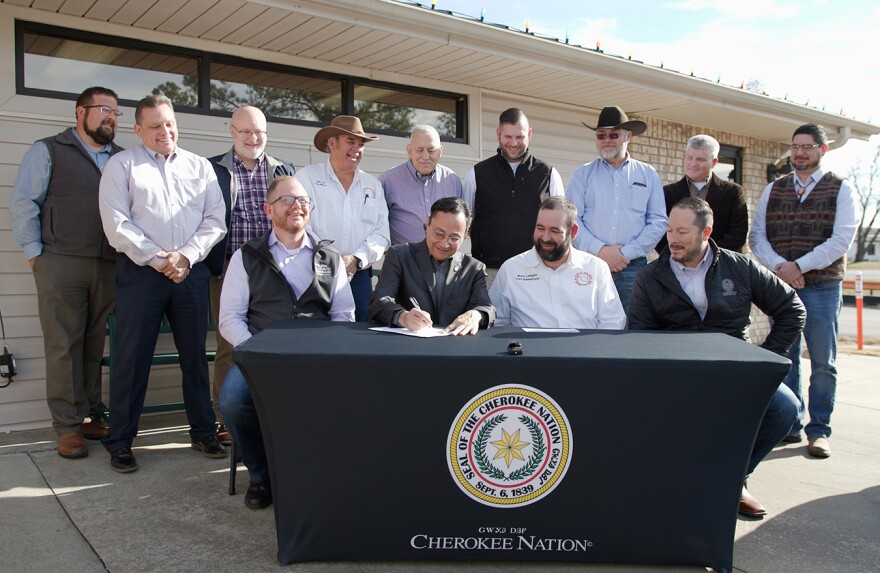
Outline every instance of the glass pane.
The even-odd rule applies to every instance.
[[[325,79],[219,63],[212,63],[211,68],[211,110],[233,111],[241,105],[250,105],[260,108],[267,116],[325,123],[329,123],[332,118],[342,113],[342,81]]]
[[[722,180],[736,182],[735,164],[734,160],[721,157],[712,171]]]
[[[413,126],[421,124],[431,125],[437,129],[441,136],[456,138],[456,99],[371,86],[356,85],[354,89],[355,105],[355,115],[360,118],[365,128],[389,130],[409,133]]]
[[[24,55],[25,87],[30,88],[77,94],[89,87],[98,84],[115,90],[121,99],[137,101],[148,95],[165,94],[177,105],[198,106],[198,60],[183,56],[159,54],[140,50],[107,46],[33,33],[24,33]]]

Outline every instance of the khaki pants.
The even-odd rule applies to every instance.
[[[54,254],[45,251],[35,259],[33,272],[37,290],[39,316],[43,333],[46,368],[46,382],[47,404],[53,419],[53,427],[58,434],[80,431],[82,422],[98,410],[102,391],[102,375],[100,362],[104,351],[107,317],[115,303],[115,262],[101,258]]]
[[[232,358],[232,346],[221,334],[219,328],[219,311],[223,277],[212,276],[210,278],[210,290],[211,310],[214,316],[216,344],[216,354],[214,362],[214,369],[212,383],[212,403],[218,422],[223,423],[220,411],[218,407],[220,394],[224,380],[233,363]],[[224,274],[228,263],[228,259],[224,264]]]

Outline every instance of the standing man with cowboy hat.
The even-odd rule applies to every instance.
[[[368,307],[372,290],[370,266],[382,258],[390,243],[388,213],[382,186],[379,179],[357,168],[363,157],[365,143],[379,139],[365,133],[359,118],[352,116],[336,116],[329,125],[322,128],[314,135],[315,148],[330,155],[326,162],[309,165],[298,172],[297,178],[307,190],[313,202],[310,227],[319,238],[334,241],[332,246],[341,253],[356,305],[355,317],[358,322],[368,322]]]
[[[578,208],[578,223],[582,231],[575,239],[574,246],[599,257],[608,264],[623,307],[627,310],[634,280],[638,272],[647,262],[646,255],[657,243],[666,230],[667,218],[664,192],[659,176],[651,165],[632,159],[626,149],[633,137],[642,134],[648,127],[642,120],[630,120],[620,107],[615,106],[602,108],[596,127],[583,124],[595,132],[599,158],[574,170],[565,194]]]

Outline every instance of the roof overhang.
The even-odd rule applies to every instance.
[[[60,2],[52,0],[0,0],[5,3],[97,21],[246,47],[265,53],[265,60],[272,61],[275,53],[365,70],[360,75],[393,74],[416,86],[424,79],[475,89],[577,107],[593,117],[603,106],[618,105],[629,113],[786,143],[797,126],[809,122],[821,123],[838,145],[848,138],[865,139],[880,132],[880,126],[742,89],[507,28],[391,0],[183,0],[179,2],[146,2],[142,0],[102,0],[95,2]]]

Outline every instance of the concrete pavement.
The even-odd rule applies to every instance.
[[[228,460],[210,460],[190,450],[183,414],[145,417],[135,450],[141,470],[125,476],[111,471],[107,454],[97,442],[90,442],[90,457],[80,460],[64,460],[57,455],[52,430],[23,431],[0,435],[0,569],[11,572],[80,571],[86,572],[197,571],[278,571],[273,511],[245,510],[242,497],[248,481],[243,467],[238,477],[239,495],[227,496]],[[738,519],[733,570],[751,573],[829,573],[880,570],[880,387],[877,382],[880,358],[843,353],[839,360],[840,376],[830,459],[820,460],[807,457],[805,443],[776,448],[751,477],[749,490],[767,506],[770,515],[761,521]],[[433,572],[582,571],[594,573],[693,573],[704,568],[582,564],[491,562],[324,562],[295,564],[282,569],[296,573],[377,572]],[[647,428],[645,440],[662,440]]]

